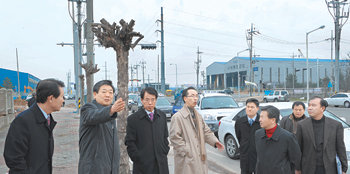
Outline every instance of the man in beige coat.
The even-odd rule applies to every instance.
[[[208,174],[207,158],[205,146],[205,142],[217,148],[221,151],[225,148],[224,147],[215,136],[211,131],[209,127],[204,122],[201,115],[198,113],[194,107],[196,106],[198,99],[198,94],[195,88],[191,87],[183,90],[182,97],[185,103],[182,109],[175,114],[171,120],[170,131],[170,142],[173,147],[174,151],[175,174]]]

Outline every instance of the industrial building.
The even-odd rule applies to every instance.
[[[307,77],[306,76],[307,59],[303,58],[277,58],[255,57],[252,60],[252,78],[251,82],[255,83],[259,87],[265,86],[267,84],[274,86],[276,85],[283,86],[286,88],[292,88],[292,86],[286,86],[286,79],[287,75],[292,74],[294,68],[297,83],[306,84]],[[235,57],[227,62],[215,62],[209,65],[206,69],[207,89],[222,89],[233,88],[238,89],[238,86],[245,88],[245,82],[250,80],[250,57]],[[322,79],[325,77],[331,77],[332,71],[332,64],[330,59],[309,58],[309,71],[310,75],[309,77],[310,83],[315,83],[316,85],[318,79]],[[349,67],[350,61],[348,60],[339,60],[340,72],[345,72],[345,69]],[[240,76],[238,78],[238,71]],[[240,84],[238,80],[240,77]]]
[[[21,96],[24,97],[34,91],[40,79],[28,73],[22,72],[20,72],[17,74],[17,71],[10,70],[6,69],[0,68],[0,86],[6,88],[10,87],[12,89],[17,93],[18,91],[18,74],[19,74],[19,80],[20,88],[19,86]]]

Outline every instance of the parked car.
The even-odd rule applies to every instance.
[[[226,153],[230,158],[234,159],[238,159],[239,157],[239,145],[238,140],[236,136],[234,127],[235,123],[235,122],[238,118],[246,115],[245,111],[245,107],[243,107],[238,110],[234,111],[233,115],[228,117],[226,117],[220,120],[218,133],[218,137],[219,139],[225,146]],[[331,112],[327,110],[323,114],[328,117],[336,120],[342,123],[342,124],[344,128],[344,141],[346,146],[347,152],[346,151],[349,165],[350,155],[350,125],[345,122],[345,121],[338,116]],[[281,117],[288,116],[292,113],[292,102],[286,102],[288,103],[283,102],[285,103],[264,103],[260,104],[260,107],[268,105],[272,105],[276,107],[280,110],[280,113]],[[306,108],[305,115],[309,116]],[[257,112],[260,113],[260,110]]]
[[[325,98],[325,99],[328,103],[330,105],[337,106],[335,107],[340,106],[344,106],[346,108],[350,108],[350,93],[339,93],[334,95],[329,98]]]
[[[184,102],[181,96],[177,97],[174,104],[172,108],[172,115],[173,115],[183,107],[184,103]]]
[[[199,101],[196,108],[197,110],[202,116],[205,122],[214,134],[217,135],[219,122],[223,117],[230,116],[234,113],[234,111],[239,109],[239,106],[231,95],[224,94],[218,93],[206,93],[201,95],[200,96]]]
[[[265,103],[270,102],[276,102],[283,101],[288,102],[289,100],[289,95],[288,91],[284,90],[274,90],[276,91],[271,91],[269,94],[264,96],[263,100]]]
[[[172,109],[173,107],[169,101],[166,97],[158,97],[156,105],[156,108],[160,110],[165,113],[167,118],[170,119],[171,117]]]

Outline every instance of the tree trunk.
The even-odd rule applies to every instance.
[[[128,112],[128,80],[129,82],[128,75],[128,51],[126,51],[121,48],[117,50],[117,55],[118,81],[117,85],[118,91],[118,98],[120,98],[121,97],[124,101],[126,106],[124,110],[118,113],[117,125],[120,148],[120,166],[119,173],[122,174],[130,174],[129,158],[125,144],[126,128]]]
[[[84,97],[85,99],[84,92],[84,75],[80,75],[79,78],[80,78],[81,86],[81,95],[80,102],[79,111],[80,113],[80,109],[85,103]]]

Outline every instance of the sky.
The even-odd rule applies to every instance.
[[[322,59],[330,58],[331,50],[330,41],[324,41],[331,36],[331,30],[334,30],[334,22],[328,10],[324,0],[247,0],[243,1],[233,0],[222,0],[218,1],[208,0],[99,0],[94,2],[94,23],[103,18],[112,23],[123,19],[128,22],[133,18],[136,22],[134,31],[139,32],[145,36],[139,43],[159,43],[160,34],[155,31],[160,29],[160,23],[155,22],[160,18],[161,7],[163,7],[164,18],[165,72],[166,83],[176,86],[176,66],[177,68],[177,84],[196,84],[196,75],[195,62],[197,58],[197,48],[201,53],[200,71],[205,71],[205,68],[214,62],[226,62],[236,56],[237,52],[247,49],[246,32],[253,25],[260,34],[253,35],[253,46],[254,54],[263,57],[289,58],[293,55],[299,55],[298,48],[306,55],[305,37],[306,33],[323,25],[327,26],[323,29],[314,32],[309,35],[309,57]],[[74,80],[74,69],[73,46],[62,47],[55,44],[63,42],[68,43],[73,43],[72,20],[69,13],[73,6],[67,1],[37,0],[35,1],[4,1],[0,7],[0,17],[2,38],[0,44],[0,68],[16,70],[16,48],[18,49],[19,65],[20,71],[29,73],[41,79],[54,78],[67,82],[67,73],[70,72]],[[157,63],[160,56],[160,43],[156,50],[141,50],[139,45],[134,50],[130,50],[129,59],[129,65],[135,65],[145,60],[146,66],[144,75],[146,82],[157,82]],[[95,62],[101,70],[95,74],[95,82],[105,79],[105,67],[107,67],[107,79],[117,82],[116,54],[113,49],[95,46]],[[343,27],[340,53],[340,57],[345,59],[350,51],[350,25],[348,21]],[[142,69],[138,68],[138,79],[143,80]],[[239,56],[249,56],[249,52],[243,52]],[[199,77],[202,84],[203,79]]]

